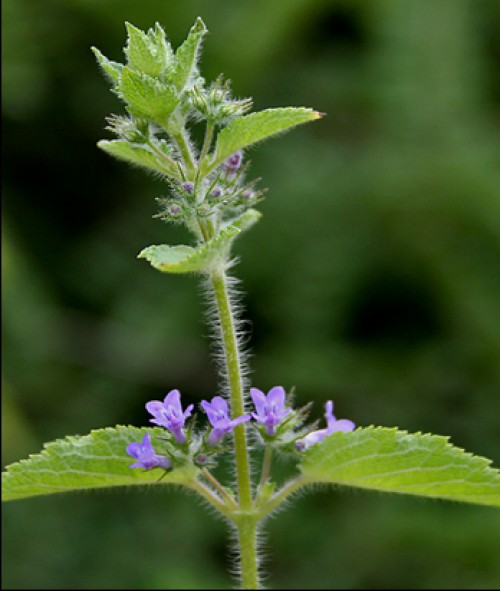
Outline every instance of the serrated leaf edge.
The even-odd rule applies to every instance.
[[[132,478],[129,482],[116,484],[108,483],[100,485],[98,484],[85,486],[61,485],[57,491],[57,485],[49,484],[45,485],[50,490],[46,493],[39,492],[29,495],[14,496],[10,497],[4,495],[4,479],[23,474],[26,465],[33,461],[46,458],[49,462],[52,458],[62,457],[62,454],[58,453],[57,447],[63,445],[73,445],[76,449],[79,445],[104,444],[98,438],[104,433],[111,436],[116,436],[117,432],[121,436],[130,431],[136,431],[138,439],[146,432],[159,436],[165,436],[164,430],[156,427],[138,427],[131,425],[117,425],[113,427],[108,427],[100,429],[94,429],[85,435],[72,435],[50,441],[43,444],[42,450],[18,461],[7,465],[2,473],[2,502],[7,501],[59,493],[67,491],[90,490],[101,488],[113,488],[117,486],[148,486],[156,484],[167,484],[182,485],[190,487],[190,481],[194,481],[194,475],[197,469],[193,466],[182,466],[173,470],[168,473],[168,479],[155,481],[136,480]],[[123,455],[112,455],[100,458],[101,460],[134,461],[127,455],[124,446]],[[116,474],[104,475],[109,478],[123,476]],[[35,482],[35,486],[43,487],[44,482]],[[131,439],[130,443],[135,441]],[[131,468],[131,477],[133,473]]]
[[[355,433],[361,431],[368,433],[382,432],[393,435],[392,444],[398,435],[405,437],[419,437],[428,438],[441,446],[432,451],[443,451],[448,450],[453,452],[457,458],[464,457],[468,460],[472,460],[479,464],[476,470],[471,469],[471,474],[480,470],[488,477],[499,478],[498,484],[500,487],[500,470],[492,466],[492,460],[483,456],[472,453],[451,443],[449,436],[438,435],[430,433],[414,432],[413,433],[393,427],[384,427],[371,425],[366,427],[360,427],[349,433],[336,432],[327,437],[332,438],[347,439]],[[350,486],[354,488],[363,488],[396,494],[409,494],[416,496],[439,498],[447,500],[456,500],[452,497],[457,497],[456,501],[475,503],[472,499],[468,501],[458,497],[464,494],[451,492],[432,494],[411,491],[407,492],[401,489],[417,486],[413,484],[398,484],[397,489],[387,490],[359,484],[359,479],[374,477],[370,474],[357,476],[352,482],[342,479],[336,482],[333,477],[324,480],[309,476],[304,472],[303,467],[307,467],[307,459],[315,453],[315,449],[320,449],[321,442],[303,453],[303,460],[299,464],[304,485],[308,485],[317,483],[332,484],[342,486]],[[429,488],[454,481],[449,480],[435,483],[425,483],[422,485]],[[488,496],[483,493],[468,492],[467,496],[473,497],[475,494],[480,497]],[[339,468],[347,465],[358,460],[355,458],[346,462],[339,464]],[[370,457],[375,457],[379,454],[375,452],[369,456],[362,456],[359,461]],[[492,486],[496,483],[480,482],[481,486]],[[473,484],[475,483],[460,478],[459,482]],[[488,505],[488,501],[476,501],[480,504]],[[398,470],[387,474],[393,475],[402,471]],[[437,466],[436,469],[441,470],[446,466]],[[399,452],[391,452],[390,456]],[[434,468],[430,467],[424,470],[431,470]],[[383,473],[375,475],[383,477]],[[417,470],[414,466],[411,470]]]

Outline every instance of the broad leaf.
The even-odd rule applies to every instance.
[[[208,170],[212,170],[237,151],[277,134],[282,133],[300,124],[318,119],[323,115],[316,111],[306,108],[289,108],[268,109],[233,119],[228,126],[221,130],[217,136],[214,158],[208,165]]]
[[[349,433],[335,432],[310,448],[304,455],[301,467],[305,480],[310,483],[332,483],[389,492],[408,494],[496,506],[500,506],[500,471],[490,467],[490,461],[485,458],[473,455],[448,443],[447,437],[418,433],[412,434],[392,428],[368,427],[357,429]]]
[[[134,427],[116,426],[118,427],[95,430],[84,436],[72,436],[46,444],[42,452],[7,467],[2,474],[2,501],[14,500],[33,496],[87,489],[92,489],[106,487],[153,484],[178,484],[190,486],[197,473],[197,468],[191,465],[171,470],[167,473],[160,469],[146,470],[128,468],[135,460],[126,453],[126,446],[132,442],[141,442],[146,432],[151,434],[152,442],[158,454],[162,453],[162,443],[158,436],[165,436],[165,430],[158,428],[141,429]]]
[[[173,87],[162,84],[158,80],[144,74],[139,74],[128,67],[124,67],[120,80],[118,91],[122,99],[126,101],[132,114],[141,118],[150,118],[164,127],[169,117],[175,109],[179,102],[177,94]]]
[[[218,264],[228,253],[232,239],[241,231],[234,226],[228,226],[220,231],[216,236],[207,242],[194,247],[183,245],[174,246],[164,245],[155,245],[145,248],[138,256],[138,258],[145,258],[155,268],[163,272],[172,273],[209,272],[212,266]]]
[[[102,140],[97,143],[98,147],[113,156],[129,163],[133,164],[153,170],[177,179],[180,179],[179,171],[176,167],[169,165],[169,162],[161,158],[148,148],[134,144],[124,140],[114,140],[110,141]]]
[[[175,85],[180,93],[189,81],[197,75],[197,66],[202,40],[207,32],[206,26],[199,16],[195,23],[191,29],[185,41],[178,48],[175,54],[175,58],[176,64],[173,79]]]

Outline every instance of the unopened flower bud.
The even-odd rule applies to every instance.
[[[233,173],[237,171],[240,167],[242,162],[243,154],[241,150],[238,151],[229,156],[224,163],[224,166],[228,172]]]
[[[194,192],[194,185],[193,183],[188,181],[189,182],[184,182],[181,186],[181,187],[186,193],[191,194]]]
[[[305,451],[305,450],[307,446],[306,441],[305,443],[304,439],[300,439],[295,442],[295,446],[298,451],[301,452]]]
[[[168,214],[175,217],[181,214],[182,213],[182,209],[181,206],[175,203],[173,204],[171,204],[168,209]]]
[[[195,464],[202,466],[206,465],[209,461],[209,456],[208,458],[207,454],[201,453],[199,453],[194,459]]]
[[[210,192],[210,196],[216,198],[218,198],[222,196],[222,190],[220,187],[216,187]]]

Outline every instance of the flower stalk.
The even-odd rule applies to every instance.
[[[228,279],[225,271],[216,270],[211,277],[214,296],[217,308],[223,348],[231,406],[231,411],[233,419],[244,415],[245,410],[243,381],[242,376],[242,364],[235,324],[234,313],[231,304],[228,286]],[[233,432],[236,469],[240,507],[242,511],[248,511],[252,506],[251,483],[250,467],[246,433],[244,424],[240,424],[235,427]]]
[[[258,521],[253,507],[249,456],[245,424],[239,424],[233,429],[234,451],[234,459],[236,468],[239,512],[235,517],[235,523],[237,527],[241,565],[241,589],[259,589],[257,549],[257,527]],[[228,286],[228,279],[225,271],[215,271],[211,278],[213,290],[217,308],[226,368],[226,375],[228,383],[232,414],[233,419],[243,416],[245,409],[241,354],[235,324],[235,316],[232,308]]]

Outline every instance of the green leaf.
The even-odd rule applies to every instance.
[[[235,152],[272,136],[286,131],[297,125],[321,118],[322,114],[311,109],[305,108],[289,108],[268,109],[233,119],[217,136],[214,158],[208,165],[208,170],[204,171],[205,174],[220,164]]]
[[[166,472],[160,469],[146,470],[127,468],[135,460],[126,453],[126,446],[132,442],[141,442],[146,432],[150,432],[153,445],[158,454],[162,455],[162,441],[158,436],[165,437],[165,430],[158,428],[139,429],[135,427],[117,426],[118,427],[95,430],[84,436],[72,436],[46,444],[42,452],[7,467],[2,474],[2,501],[12,500],[48,494],[106,487],[152,484],[178,484],[190,486],[197,474],[196,467],[189,465]]]
[[[180,93],[188,83],[191,80],[198,75],[197,64],[202,41],[203,38],[208,31],[202,19],[198,17],[195,23],[191,29],[185,41],[178,48],[175,55],[175,59],[176,63],[173,78],[173,82]]]
[[[112,156],[125,161],[131,164],[139,166],[165,174],[180,181],[180,177],[178,169],[170,164],[167,159],[162,159],[149,148],[144,146],[134,144],[124,140],[114,140],[110,141],[102,140],[97,143],[98,147]]]
[[[145,248],[138,256],[138,258],[145,258],[155,268],[163,272],[172,273],[209,272],[212,267],[218,264],[225,258],[228,253],[232,239],[241,231],[234,226],[227,226],[220,231],[216,236],[207,242],[194,247],[183,245],[174,246],[164,245],[155,245]]]
[[[231,225],[237,228],[243,232],[250,228],[261,219],[262,213],[256,209],[250,208],[244,212],[241,216],[235,219],[231,220]]]
[[[142,118],[151,119],[157,123],[164,126],[172,113],[178,105],[179,101],[176,91],[172,86],[167,86],[161,83],[157,80],[145,74],[140,74],[132,70],[128,67],[124,67],[120,80],[118,91],[121,98],[127,102],[130,112],[137,117]]]
[[[127,22],[126,26],[128,34],[127,43],[125,50],[129,67],[139,73],[141,72],[153,77],[160,76],[167,65],[166,61],[165,46],[158,47],[156,41],[156,35],[149,35]]]
[[[360,428],[348,433],[336,432],[330,435],[304,453],[301,469],[308,483],[333,483],[388,492],[408,494],[496,506],[500,506],[500,471],[491,467],[488,459],[470,454],[450,444],[447,437],[418,433],[412,434],[392,428],[372,427]]]
[[[107,77],[111,80],[110,81],[116,85],[119,83],[120,77],[123,70],[123,64],[116,62],[112,61],[107,58],[95,47],[90,47],[96,57],[98,63]]]
[[[159,52],[163,55],[163,59],[165,66],[165,75],[173,68],[174,64],[174,53],[170,44],[167,38],[164,30],[157,21],[155,24],[155,29],[148,32],[149,36],[153,39]]]

